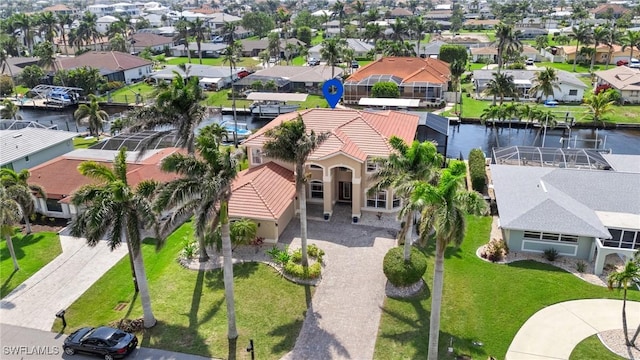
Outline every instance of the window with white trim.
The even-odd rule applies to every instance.
[[[378,165],[371,159],[367,159],[366,164],[366,172],[369,173],[374,172],[378,170]]]
[[[545,233],[528,231],[524,231],[523,237],[524,239],[542,241],[552,242],[556,242],[577,243],[579,237],[571,235],[566,235],[554,233]]]
[[[318,199],[322,199],[323,197],[323,183],[320,181],[315,180],[310,182],[309,187],[310,185],[310,194],[311,198]]]
[[[379,192],[372,194],[367,194],[367,207],[375,208],[379,208],[386,209],[387,192],[385,191],[379,191]]]
[[[251,152],[252,164],[262,164],[262,154],[261,149],[252,149]]]
[[[398,197],[394,195],[393,198],[392,206],[393,208],[397,208],[401,206],[401,199]]]

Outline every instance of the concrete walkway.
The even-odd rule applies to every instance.
[[[563,302],[549,306],[539,311],[526,321],[517,333],[506,354],[506,360],[569,359],[571,353],[577,344],[586,338],[603,331],[622,329],[622,300],[589,299]],[[631,333],[640,325],[640,302],[627,301],[627,321]]]
[[[62,250],[61,254],[0,301],[0,323],[13,325],[42,330],[50,331],[55,319],[55,315],[59,310],[67,308],[77,299],[107,271],[128,253],[125,243],[112,252],[108,247],[106,241],[102,241],[94,247],[87,246],[86,240],[60,234],[60,239]]]
[[[386,279],[382,271],[382,262],[385,254],[395,243],[386,229],[354,225],[342,226],[341,221],[350,222],[350,214],[341,215],[334,212],[331,222],[308,221],[308,232],[309,244],[316,244],[326,252],[326,265],[323,271],[323,277],[313,297],[310,307],[307,311],[304,323],[293,350],[282,359],[300,359],[372,359],[384,300]],[[290,243],[293,248],[300,248],[298,219],[294,219],[281,238],[281,242]]]

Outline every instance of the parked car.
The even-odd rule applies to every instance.
[[[269,63],[272,64],[274,64],[278,62],[280,60],[276,57],[272,57],[269,59]]]
[[[529,58],[525,61],[525,65],[532,66],[530,65],[534,65],[534,59],[530,58]]]
[[[359,64],[358,61],[354,60],[351,62],[351,66],[353,69],[357,69],[359,68]]]
[[[243,78],[251,74],[250,73],[250,72],[246,70],[242,70],[237,73],[238,78],[242,79]]]
[[[626,60],[619,60],[616,62],[616,66],[623,66],[628,65],[628,61]]]
[[[311,66],[315,66],[320,65],[320,60],[312,57],[308,61],[308,65]]]
[[[225,42],[225,41],[224,37],[220,36],[214,36],[212,39],[212,43],[221,43]]]
[[[73,355],[77,352],[88,353],[102,357],[106,360],[112,360],[116,358],[123,358],[133,351],[137,347],[138,339],[134,334],[128,333],[114,328],[106,327],[100,327],[96,328],[90,327],[84,327],[70,334],[65,340],[63,346],[63,351],[68,355]]]

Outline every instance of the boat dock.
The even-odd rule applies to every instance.
[[[72,104],[66,105],[52,103],[44,99],[26,98],[15,100],[14,99],[14,103],[21,108],[25,109],[40,110],[62,110],[68,108]]]

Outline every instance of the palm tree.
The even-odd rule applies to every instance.
[[[365,15],[366,5],[363,1],[359,0],[355,0],[357,1],[351,6],[357,15],[359,23],[359,27],[360,29],[364,28],[364,19]]]
[[[24,169],[19,172],[16,172],[8,168],[2,168],[0,171],[0,182],[7,190],[10,194],[14,194],[15,196],[14,200],[19,204],[25,225],[26,234],[32,233],[29,218],[35,211],[34,200],[33,202],[32,194],[36,194],[41,198],[46,200],[46,193],[42,187],[36,184],[28,184],[27,180],[30,178],[30,170]]]
[[[24,43],[30,55],[33,50],[34,35],[35,27],[35,23],[34,19],[31,15],[23,13],[18,13],[14,15],[15,25],[19,28],[22,34],[24,41]]]
[[[58,20],[52,12],[48,11],[41,14],[39,20],[40,25],[39,29],[39,33],[43,34],[45,40],[53,44],[54,38],[58,33],[59,28],[58,27]]]
[[[235,40],[234,36],[237,29],[237,24],[234,22],[227,22],[225,21],[221,31],[221,34],[228,44],[232,44],[236,41]]]
[[[510,97],[516,99],[518,98],[517,90],[513,79],[513,75],[503,74],[497,72],[493,74],[493,78],[488,82],[487,87],[483,92],[487,95],[493,96],[493,104],[495,104],[496,97],[500,97],[500,106],[504,101],[504,97]]]
[[[614,90],[605,90],[607,91],[602,91],[597,94],[592,94],[586,97],[583,101],[584,105],[588,106],[589,112],[588,117],[592,118],[595,125],[602,120],[602,116],[612,111],[615,103],[611,95]]]
[[[79,35],[83,40],[85,44],[93,43],[95,47],[95,44],[99,41],[97,41],[101,36],[100,32],[97,29],[97,15],[87,11],[83,14],[80,24],[78,28]]]
[[[607,279],[609,289],[612,290],[614,286],[623,291],[622,321],[626,347],[634,346],[634,342],[630,341],[628,333],[628,329],[626,311],[627,291],[629,287],[635,284],[640,284],[640,267],[637,261],[629,260],[626,263],[624,268],[617,272],[610,273]],[[633,336],[635,341],[637,334]]]
[[[411,202],[418,208],[422,208],[420,230],[421,237],[426,238],[432,228],[436,230],[435,243],[435,256],[434,277],[432,290],[432,299],[429,334],[428,360],[438,360],[438,348],[442,294],[444,275],[444,256],[447,246],[452,243],[458,246],[462,243],[466,231],[465,214],[482,215],[487,211],[487,204],[479,193],[472,191],[466,191],[465,186],[466,167],[464,163],[459,161],[451,161],[448,167],[442,171],[441,175],[436,185],[422,181],[417,184],[411,196]]]
[[[19,222],[23,215],[22,214],[20,206],[15,199],[15,196],[12,196],[4,186],[0,186],[0,235],[5,239],[13,262],[14,270],[15,271],[19,270],[19,267],[16,256],[11,237],[14,235],[14,226]]]
[[[19,113],[20,108],[12,101],[9,99],[4,99],[1,104],[2,104],[2,108],[0,110],[0,118],[5,119],[22,120],[22,116]]]
[[[176,22],[175,27],[177,32],[174,38],[179,44],[181,41],[187,53],[188,63],[191,63],[191,52],[189,48],[189,22],[183,17]]]
[[[522,45],[520,41],[517,37],[513,29],[513,26],[508,24],[500,23],[496,26],[496,38],[498,42],[497,44],[498,54],[497,52],[498,62],[498,72],[499,74],[503,66],[504,56],[507,53],[513,52],[522,48]]]
[[[554,95],[554,89],[559,89],[557,73],[555,69],[550,67],[545,67],[545,69],[537,72],[533,84],[534,84],[529,91],[532,96],[537,96],[539,92],[545,96],[545,100]]]
[[[126,241],[130,255],[133,259],[132,266],[140,293],[145,328],[153,327],[156,323],[151,306],[151,301],[141,248],[142,239],[141,232],[142,227],[152,225],[156,219],[146,195],[155,187],[155,183],[147,181],[140,183],[134,190],[127,182],[126,148],[122,147],[116,156],[113,164],[113,168],[93,161],[85,161],[78,166],[78,171],[84,176],[97,180],[99,184],[92,184],[83,186],[72,195],[71,202],[80,210],[77,216],[71,223],[71,235],[75,237],[85,237],[90,246],[96,246],[106,235],[109,247],[113,250]]]
[[[547,35],[540,35],[535,38],[535,48],[539,51],[546,48],[549,44],[548,37]]]
[[[404,238],[404,260],[409,262],[411,251],[414,218],[414,214],[417,209],[413,207],[414,204],[409,200],[416,181],[430,182],[434,180],[443,162],[443,156],[438,153],[435,144],[429,141],[420,142],[415,140],[408,146],[402,139],[393,136],[388,140],[393,152],[386,158],[376,158],[372,160],[377,166],[377,171],[371,175],[372,188],[368,191],[373,194],[389,189],[393,190],[395,196],[401,199],[403,206],[398,216],[404,225],[398,237],[400,239]]]
[[[331,9],[334,15],[338,17],[339,23],[339,36],[341,39],[342,35],[342,28],[344,17],[346,16],[345,9],[345,4],[339,0],[338,0],[332,5]]]
[[[574,58],[572,71],[575,72],[576,67],[576,63],[580,44],[589,45],[593,40],[593,33],[591,28],[581,23],[578,27],[574,26],[572,29],[572,34],[569,35],[576,40],[576,45],[575,54]]]
[[[458,97],[460,93],[460,83],[461,77],[465,71],[465,63],[458,59],[456,59],[450,64],[451,80],[453,89],[456,93],[456,100],[454,106],[454,112],[457,112]]]
[[[68,46],[65,27],[69,27],[72,24],[73,20],[70,14],[62,13],[58,13],[57,18],[58,23],[58,27],[60,31],[61,36],[63,45],[65,48],[65,55],[68,55]]]
[[[119,33],[117,33],[110,38],[109,43],[110,49],[113,51],[125,52],[125,54],[128,50],[128,48],[127,43],[124,37]]]
[[[56,63],[55,50],[53,44],[47,40],[38,44],[34,48],[34,53],[33,55],[39,58],[38,65],[42,68],[47,71],[51,71],[55,72],[57,68]]]
[[[615,24],[613,24],[612,28],[608,31],[607,36],[604,43],[608,46],[607,60],[605,65],[605,69],[607,69],[611,63],[614,44],[615,45],[621,42],[622,33],[617,30]]]
[[[80,104],[75,112],[73,116],[77,123],[79,125],[84,122],[88,123],[89,134],[98,138],[102,130],[103,132],[103,124],[108,121],[109,117],[108,113],[100,108],[97,97],[93,94],[89,94],[90,104]]]
[[[377,45],[378,40],[380,40],[384,38],[384,29],[378,24],[374,23],[370,23],[365,25],[364,40],[367,41],[373,41],[375,46],[376,43]]]
[[[223,254],[224,259],[223,268],[223,276],[225,288],[225,298],[227,306],[228,338],[233,339],[238,337],[236,326],[233,281],[233,270],[228,212],[228,203],[231,196],[231,184],[237,174],[238,164],[238,158],[236,154],[231,154],[229,147],[224,152],[220,148],[220,139],[221,133],[219,127],[208,126],[202,129],[196,140],[197,158],[194,154],[184,155],[176,152],[164,159],[161,164],[162,171],[178,173],[181,177],[162,186],[159,190],[155,204],[156,209],[176,209],[170,220],[171,226],[181,219],[192,213],[196,214],[196,233],[199,238],[204,238],[205,230],[215,231],[219,222],[221,227]],[[161,235],[161,246],[166,239]]]
[[[302,266],[308,267],[307,248],[307,222],[306,199],[306,188],[307,178],[305,170],[305,164],[309,155],[323,143],[328,138],[329,134],[327,133],[316,134],[312,129],[308,134],[302,117],[299,113],[297,119],[285,122],[274,128],[268,130],[265,134],[268,139],[263,145],[264,156],[294,164],[296,180],[296,189],[298,193],[300,225],[301,235],[302,259]]]
[[[223,57],[223,63],[228,63],[230,68],[230,73],[233,80],[233,72],[240,57],[242,52],[242,43],[238,41],[229,44],[225,50]],[[234,129],[237,130],[237,126],[236,101],[235,91],[232,84],[231,86],[232,102],[234,125]],[[234,145],[237,149],[238,145],[238,139],[236,130],[233,134],[234,141]]]
[[[322,43],[322,47],[320,51],[321,58],[327,62],[327,65],[331,66],[331,70],[332,78],[335,78],[335,66],[340,58],[342,54],[343,49],[346,44],[344,39],[328,38],[330,39],[325,39]]]
[[[591,57],[590,72],[592,72],[595,63],[595,59],[597,54],[597,49],[599,45],[606,43],[609,36],[610,29],[604,26],[599,26],[593,29],[593,52]]]
[[[413,35],[415,35],[417,40],[416,49],[417,56],[421,56],[420,45],[421,42],[423,39],[425,31],[426,33],[429,29],[429,25],[425,22],[421,16],[417,16],[410,24],[410,29]]]
[[[202,42],[206,39],[208,32],[208,28],[204,24],[201,18],[197,17],[194,21],[189,24],[192,32],[195,38],[196,43],[198,52],[199,60],[200,64],[202,64],[202,55],[201,46]]]
[[[622,51],[626,51],[626,48],[630,48],[630,53],[629,62],[630,64],[633,57],[634,48],[640,50],[640,31],[634,31],[628,30],[621,39]]]
[[[396,18],[394,22],[389,25],[389,28],[394,32],[391,36],[391,40],[396,41],[403,41],[405,36],[407,35],[407,30],[408,30],[406,25],[402,20],[401,18]]]
[[[13,78],[13,73],[11,67],[11,65],[7,62],[10,57],[6,49],[0,49],[0,69],[3,74],[7,69],[10,77]]]

